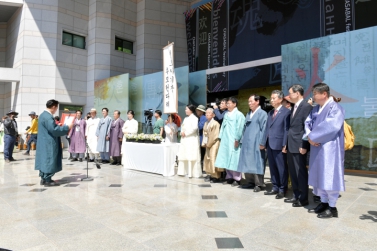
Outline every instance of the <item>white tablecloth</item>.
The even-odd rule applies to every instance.
[[[167,144],[156,144],[140,143],[124,142],[124,150],[123,154],[122,161],[124,168],[138,170],[153,173],[161,174],[164,176],[171,176],[175,175],[175,163],[179,148],[179,143]]]

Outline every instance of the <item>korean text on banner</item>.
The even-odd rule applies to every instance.
[[[178,113],[178,95],[177,84],[174,67],[174,43],[170,43],[170,44],[163,48],[163,84],[164,94],[163,113]]]

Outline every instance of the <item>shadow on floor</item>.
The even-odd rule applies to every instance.
[[[360,220],[372,220],[373,222],[377,222],[377,211],[368,211],[368,214],[364,214],[358,218],[362,219]]]

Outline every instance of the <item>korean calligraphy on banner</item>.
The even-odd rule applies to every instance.
[[[174,43],[171,43],[163,48],[163,86],[164,92],[163,113],[178,113],[178,97],[177,84],[174,67]]]

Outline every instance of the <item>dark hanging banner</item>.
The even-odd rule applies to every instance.
[[[197,48],[197,38],[196,34],[197,28],[197,9],[193,9],[185,12],[186,30],[187,46],[188,56],[188,60],[189,72],[193,72],[197,70],[196,58],[197,52],[196,54]]]
[[[226,66],[228,65],[228,0],[214,0],[212,8],[212,39],[211,62],[211,68]],[[210,80],[208,84],[208,91],[211,92],[225,91],[228,90],[228,72],[224,72],[220,73],[209,75]]]
[[[211,17],[212,3],[208,3],[199,7],[199,18],[198,22],[199,34],[198,43],[199,41],[198,58],[198,69],[196,70],[205,70],[210,68],[211,64],[211,59],[210,61],[211,53]]]
[[[325,36],[355,30],[355,23],[354,4],[354,0],[322,0],[323,9],[322,14],[323,12],[322,23],[322,36]]]
[[[377,8],[377,1],[363,1],[357,0],[355,4],[355,29],[360,29],[375,26],[377,26],[377,20],[376,16]]]

